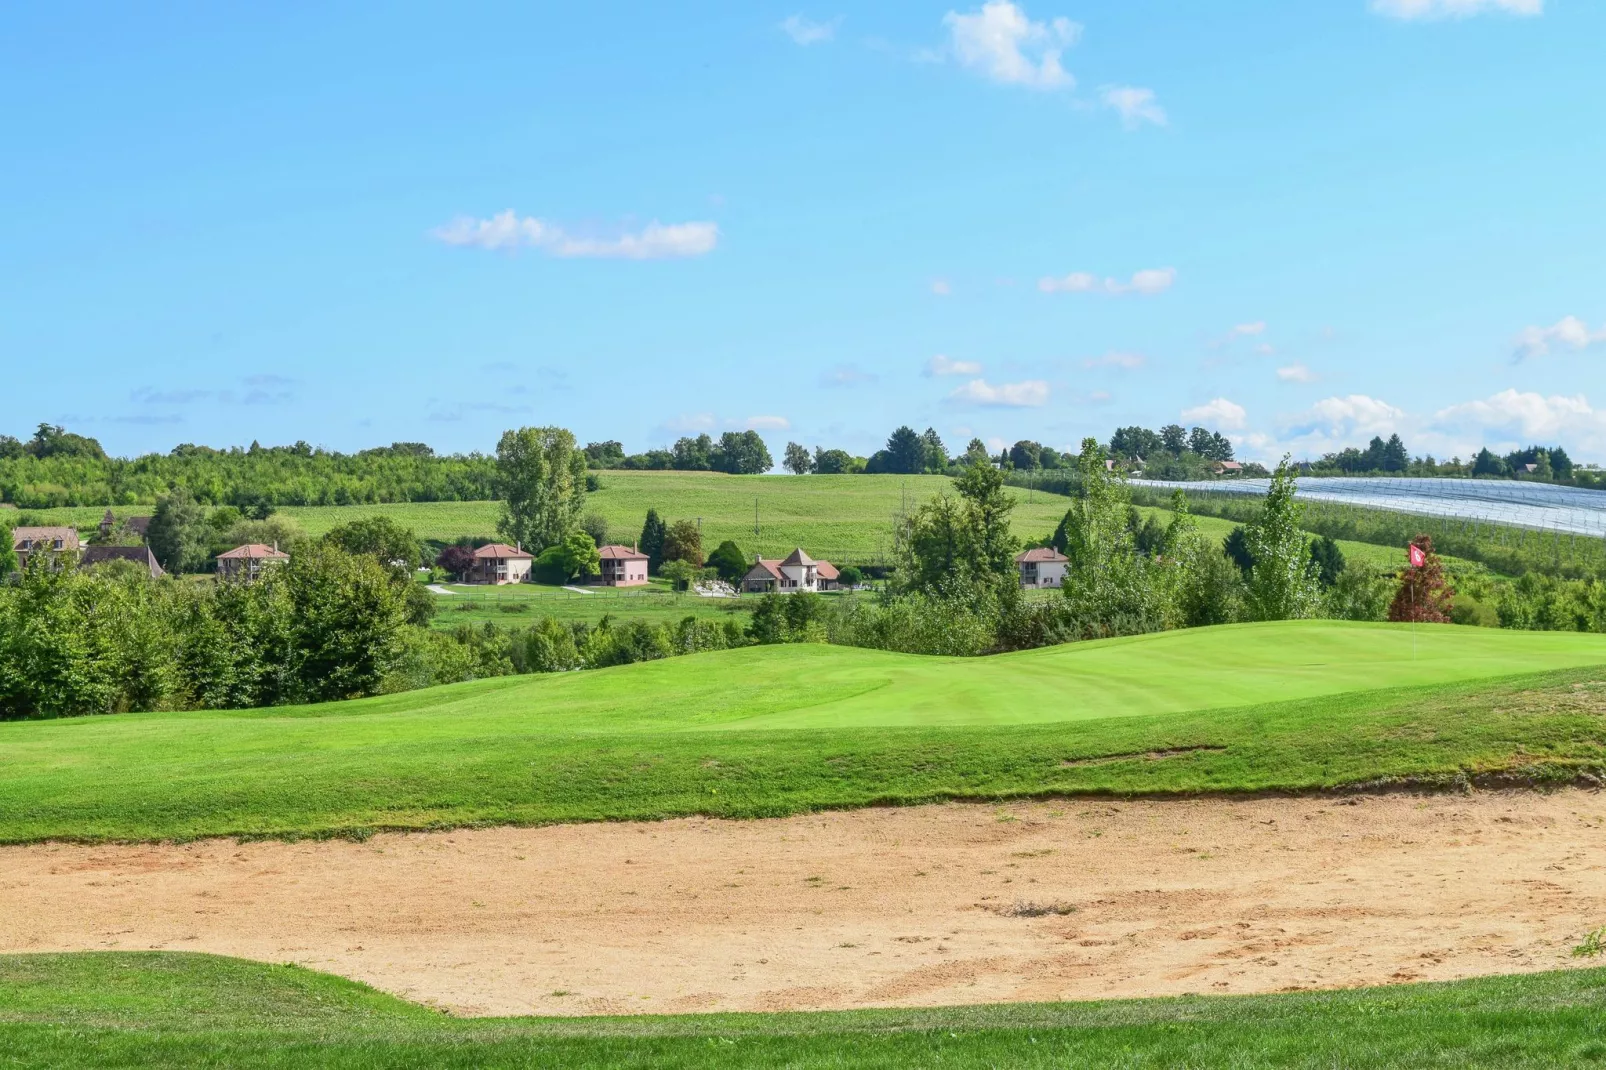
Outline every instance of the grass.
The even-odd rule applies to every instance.
[[[1409,627],[1313,621],[1194,630],[1052,648],[984,659],[939,659],[822,645],[748,648],[582,673],[486,680],[345,703],[258,710],[143,714],[0,725],[0,841],[359,835],[372,830],[663,817],[697,813],[745,817],[877,804],[1054,794],[1301,791],[1402,777],[1441,780],[1511,771],[1546,779],[1606,768],[1605,638],[1588,635],[1423,626],[1413,649]]]
[[[705,598],[697,595],[673,592],[667,584],[655,581],[646,586],[626,589],[594,587],[582,594],[562,587],[533,584],[490,586],[446,584],[452,595],[436,595],[438,611],[431,625],[447,630],[461,624],[494,623],[504,625],[519,625],[542,615],[565,621],[580,620],[595,623],[606,615],[616,620],[641,618],[654,623],[675,623],[689,616],[722,621],[736,613],[744,624],[757,598]]]
[[[591,1067],[1093,1067],[1375,1068],[1580,1066],[1606,1064],[1606,970],[1592,969],[1333,992],[839,1012],[573,1018],[454,1019],[353,982],[300,968],[196,954],[98,952],[0,957],[0,1062],[9,1067],[105,1066],[466,1067],[540,1066]]]

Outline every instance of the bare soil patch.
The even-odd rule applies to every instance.
[[[701,820],[383,835],[364,843],[336,842],[96,846],[52,844],[0,848],[0,952],[123,949],[195,950],[308,965],[468,1015],[812,1009],[1268,991],[1453,978],[1565,967],[1582,933],[1606,922],[1606,794],[1571,791],[1468,796],[1027,803],[868,810],[749,822]]]

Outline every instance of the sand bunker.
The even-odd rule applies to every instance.
[[[365,842],[0,847],[0,951],[184,949],[305,964],[468,1015],[811,1009],[1267,991],[1462,977],[1564,967],[1582,931],[1606,923],[1606,794],[1570,791],[1552,794],[1221,801],[1065,802],[885,809],[750,822],[700,820],[380,836]]]

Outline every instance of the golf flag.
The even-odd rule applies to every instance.
[[[1411,567],[1418,568],[1425,566],[1425,553],[1415,544],[1408,545],[1408,556]]]

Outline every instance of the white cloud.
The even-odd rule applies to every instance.
[[[1303,434],[1319,433],[1331,438],[1350,439],[1356,436],[1384,435],[1396,432],[1405,418],[1405,412],[1381,400],[1358,394],[1353,394],[1342,397],[1335,396],[1319,400],[1295,427],[1296,433]]]
[[[1174,283],[1177,272],[1172,267],[1136,271],[1128,282],[1112,278],[1100,279],[1091,273],[1075,272],[1061,278],[1045,277],[1039,280],[1038,287],[1041,292],[1098,293],[1117,295],[1132,293],[1152,295],[1167,291]]]
[[[1049,386],[1045,380],[1028,380],[1016,383],[990,384],[981,377],[969,381],[948,395],[948,401],[995,407],[1040,407],[1048,402]]]
[[[1263,343],[1255,346],[1255,352],[1260,355],[1269,356],[1274,354],[1275,350],[1273,346],[1267,343]]]
[[[966,14],[950,11],[943,19],[950,32],[950,49],[961,66],[978,71],[993,81],[1042,89],[1072,88],[1076,81],[1061,65],[1060,58],[1065,47],[1075,44],[1082,27],[1062,16],[1043,23],[1030,20],[1023,9],[1008,0],[989,0],[976,11]]]
[[[1371,7],[1374,12],[1393,18],[1405,20],[1425,20],[1466,17],[1487,12],[1498,12],[1521,16],[1537,16],[1543,14],[1544,0],[1372,0]]]
[[[979,362],[963,361],[955,361],[944,355],[936,355],[928,360],[924,373],[926,377],[936,377],[956,375],[979,375],[982,371],[982,366]]]
[[[774,415],[761,415],[759,416],[750,416],[740,423],[739,427],[744,430],[790,430],[790,423],[788,419],[782,416]]]
[[[949,296],[952,292],[950,283],[943,279],[937,279],[932,282],[930,288],[932,293],[941,296]]]
[[[1441,428],[1504,432],[1510,433],[1523,440],[1556,440],[1565,435],[1589,438],[1597,443],[1606,426],[1606,414],[1594,411],[1584,395],[1546,397],[1536,393],[1507,389],[1488,398],[1451,406],[1436,413],[1433,422]]]
[[[1202,405],[1182,410],[1180,415],[1183,420],[1193,423],[1207,425],[1213,429],[1240,430],[1246,425],[1247,411],[1241,406],[1227,399],[1218,397]]]
[[[718,427],[718,422],[712,413],[704,413],[684,414],[665,421],[661,426],[663,430],[676,433],[687,432],[701,432],[710,431]]]
[[[1105,86],[1100,89],[1100,98],[1105,107],[1117,112],[1126,128],[1135,129],[1146,123],[1163,126],[1167,123],[1166,113],[1158,103],[1154,91],[1146,88],[1122,86]]]
[[[1132,370],[1140,367],[1147,361],[1144,356],[1136,353],[1112,351],[1100,357],[1089,359],[1083,362],[1084,368],[1091,369],[1102,367],[1111,367]]]
[[[1258,336],[1264,333],[1267,325],[1263,320],[1235,325],[1230,332],[1238,336]]]
[[[782,21],[778,27],[800,46],[807,46],[831,41],[842,21],[840,16],[825,22],[814,22],[799,14],[794,14]]]
[[[459,217],[430,233],[445,244],[495,250],[500,249],[537,248],[557,257],[574,258],[659,259],[701,256],[714,250],[718,238],[718,226],[712,222],[665,224],[653,221],[637,232],[623,232],[604,238],[574,235],[557,225],[534,217],[520,217],[510,209],[487,219]]]
[[[876,383],[878,377],[874,374],[863,370],[852,364],[838,364],[821,376],[821,385],[826,387],[843,388]]]
[[[1518,337],[1513,359],[1520,361],[1549,354],[1553,345],[1580,351],[1594,345],[1606,342],[1606,326],[1592,332],[1585,322],[1574,316],[1567,316],[1550,327],[1531,326],[1524,329]]]
[[[1310,383],[1316,381],[1316,375],[1304,364],[1297,363],[1276,369],[1276,376],[1280,381],[1295,383]]]

